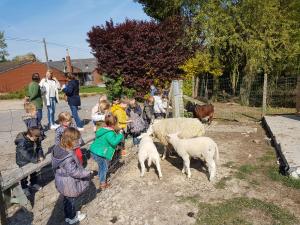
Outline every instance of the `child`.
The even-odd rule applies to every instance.
[[[162,98],[162,93],[159,89],[159,91],[157,91],[157,93],[154,97],[154,114],[155,118],[160,119],[165,117],[166,111],[164,108]]]
[[[99,173],[98,171],[100,184],[99,190],[103,190],[109,187],[106,178],[108,169],[108,165],[112,158],[115,152],[117,146],[123,139],[123,130],[120,130],[120,132],[118,135],[115,131],[117,125],[117,121],[116,117],[111,114],[107,114],[105,117],[105,126],[96,131],[96,136],[95,140],[91,145],[90,150],[92,153],[94,159],[97,163],[99,168]]]
[[[90,178],[93,173],[90,171],[84,169],[79,162],[73,151],[74,148],[79,144],[80,140],[80,132],[76,129],[72,127],[67,127],[64,131],[61,137],[61,142],[53,148],[52,155],[52,164],[53,170],[55,174],[55,184],[56,188],[60,194],[62,194],[64,198],[63,201],[65,217],[65,221],[69,224],[74,224],[85,219],[86,215],[80,212],[75,210],[75,204],[76,198],[89,188]]]
[[[152,122],[154,118],[154,100],[153,96],[149,96],[144,103],[143,116],[143,118],[146,124],[146,129],[148,129],[148,128]]]
[[[76,125],[73,123],[72,122],[72,117],[70,113],[68,112],[63,112],[59,114],[58,119],[60,125],[59,126],[55,131],[55,144],[58,145],[60,144],[62,135],[65,129],[69,127],[73,127],[73,128],[77,129]],[[79,146],[84,144],[84,142],[81,137],[78,145],[75,150],[75,154],[78,158],[80,163],[83,164],[83,157],[82,152]]]
[[[24,104],[24,108],[26,113],[22,118],[25,124],[27,129],[33,127],[38,127],[40,130],[42,140],[44,140],[46,136],[45,137],[44,131],[40,122],[37,117],[37,111],[36,107],[33,103],[29,102],[28,102]]]
[[[126,133],[127,123],[131,121],[128,121],[125,109],[127,108],[127,100],[126,102],[123,98],[118,105],[117,101],[114,102],[117,104],[113,104],[112,108],[111,106],[111,111],[113,115],[117,118],[117,129],[123,130],[123,133]],[[126,156],[125,145],[125,140],[123,140],[120,145],[121,149],[121,154],[122,156]]]
[[[94,130],[95,131],[102,127],[103,127],[104,123],[105,116],[110,110],[110,103],[106,100],[102,100],[99,104],[98,108],[98,112],[94,114],[94,118],[92,118],[95,125]]]
[[[23,167],[29,163],[37,163],[43,160],[44,156],[41,144],[40,131],[41,130],[37,127],[32,127],[28,128],[27,132],[22,132],[18,134],[15,140],[16,150],[16,163],[19,167]],[[37,173],[35,172],[30,175],[30,186],[28,186],[28,184],[27,177],[21,180],[21,186],[26,196],[30,195],[29,187],[30,188],[36,191],[40,190],[41,188],[37,183]]]
[[[128,133],[129,133],[132,135],[133,139],[133,143],[135,147],[139,144],[139,141],[137,137],[145,130],[146,126],[144,121],[142,118],[142,112],[141,107],[137,104],[135,99],[133,98],[129,100],[129,105],[126,111],[127,116],[129,117],[131,122],[128,124],[127,129]]]
[[[104,122],[104,118],[101,117],[103,117],[101,113],[99,113],[99,107],[101,102],[104,101],[108,101],[107,96],[106,94],[102,94],[104,95],[100,95],[98,102],[92,109],[91,116],[94,126],[94,130],[95,132],[97,130],[96,126],[96,122],[100,120],[103,120]]]

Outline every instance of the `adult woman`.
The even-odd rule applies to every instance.
[[[69,73],[67,76],[68,80],[68,83],[67,84],[63,86],[62,91],[66,94],[68,103],[73,117],[76,123],[76,125],[79,131],[83,131],[84,130],[83,125],[83,123],[79,117],[78,112],[78,108],[81,104],[81,102],[79,94],[79,82],[73,74]]]
[[[60,84],[58,80],[54,77],[53,76],[53,72],[49,69],[46,73],[46,77],[41,80],[39,84],[41,88],[44,100],[44,102],[47,107],[48,112],[48,116],[49,128],[53,130],[57,128],[60,125],[55,124],[55,113],[56,103],[60,102],[59,101],[59,98],[58,91],[60,88]]]

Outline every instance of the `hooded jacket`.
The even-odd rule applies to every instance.
[[[117,117],[118,121],[118,127],[122,129],[125,129],[127,126],[127,117],[125,109],[124,109],[118,104],[116,104],[112,106],[111,109],[112,114]]]
[[[77,80],[70,80],[62,91],[67,95],[67,100],[69,105],[76,106],[80,106],[81,104],[81,102],[79,94],[79,81]]]
[[[26,132],[22,132],[17,135],[17,136],[15,140],[16,150],[16,164],[21,167],[22,167],[29,163],[38,163],[39,158],[44,157],[40,139],[36,140],[38,141],[34,141],[30,140],[26,135],[28,134]]]
[[[111,160],[114,154],[116,146],[123,140],[123,134],[117,134],[113,129],[106,127],[104,127],[97,130],[96,135],[95,141],[92,143],[90,148],[91,152],[97,155],[105,158],[109,160]]]
[[[55,175],[55,185],[59,193],[60,193],[64,196],[69,197],[76,197],[83,193],[88,187],[90,183],[90,172],[82,167],[79,162],[73,151],[67,151],[58,145],[53,148],[52,155],[52,167],[54,171]]]

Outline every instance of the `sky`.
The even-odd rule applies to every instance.
[[[87,36],[87,32],[94,26],[102,25],[108,20],[112,19],[116,23],[123,22],[126,18],[130,19],[147,20],[151,19],[144,13],[140,4],[136,3],[132,0],[0,0],[0,31],[4,31],[7,45],[7,49],[10,59],[17,55],[23,55],[31,52],[35,54],[40,60],[45,61],[45,56],[43,44],[39,42],[45,37],[47,44],[48,56],[49,60],[60,60],[66,56],[66,45],[69,46],[70,57],[74,59],[81,58],[88,58],[93,57],[90,53],[91,50],[86,42]],[[20,41],[20,39],[25,40],[27,41]]]

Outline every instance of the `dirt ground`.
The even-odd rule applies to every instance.
[[[88,217],[80,224],[92,224],[105,225],[109,224],[130,225],[174,225],[203,224],[300,224],[300,192],[298,188],[288,187],[281,182],[272,180],[270,176],[270,169],[277,167],[274,150],[268,143],[268,139],[260,124],[254,121],[240,122],[219,121],[213,123],[211,131],[207,131],[206,135],[214,139],[219,146],[220,158],[217,168],[217,177],[215,181],[209,182],[204,164],[197,160],[192,160],[192,178],[188,179],[181,172],[182,160],[176,156],[171,156],[166,160],[161,162],[163,179],[159,180],[154,167],[150,168],[143,178],[140,178],[137,158],[132,149],[127,148],[131,153],[127,160],[126,164],[113,175],[111,180],[112,188],[103,192],[97,193],[98,179],[94,178],[91,188],[78,202],[83,212],[87,213]],[[10,208],[10,218],[11,224],[64,224],[63,218],[62,201],[55,189],[53,181],[49,181],[42,191],[36,193],[32,212],[15,206]],[[87,166],[91,169],[98,169],[92,159]],[[222,130],[218,132],[218,126],[222,126]],[[240,128],[245,128],[245,132],[240,132]]]
[[[144,178],[140,178],[137,157],[134,150],[128,147],[129,155],[125,161],[125,166],[121,167],[111,177],[112,188],[101,193],[97,192],[98,180],[95,176],[88,192],[78,199],[78,205],[88,216],[81,224],[155,225],[216,224],[300,224],[300,187],[299,182],[292,182],[284,177],[278,175],[276,159],[274,148],[269,145],[268,139],[259,122],[261,112],[259,108],[245,107],[235,104],[227,103],[215,103],[216,119],[205,135],[214,139],[219,146],[220,154],[220,160],[217,167],[217,176],[215,181],[209,182],[207,176],[207,171],[204,163],[197,160],[192,160],[192,178],[188,179],[181,172],[182,160],[175,155],[161,162],[163,179],[159,180],[153,166]],[[10,224],[18,225],[33,224],[49,225],[64,224],[64,218],[61,198],[55,189],[52,170],[50,166],[39,176],[43,189],[32,196],[30,200],[33,208],[27,207],[28,209],[14,205],[8,209]],[[6,101],[2,106],[11,109],[15,109],[21,105],[19,101]],[[82,115],[84,119],[88,115],[88,110],[96,100],[91,97],[84,101],[87,111]],[[97,170],[96,164],[91,159],[88,163],[89,169]],[[279,109],[273,113],[287,113],[292,109]],[[7,165],[12,165],[2,154],[2,161],[6,161]],[[157,146],[160,152],[162,147],[157,142]],[[85,132],[89,132],[92,130],[87,128]]]

